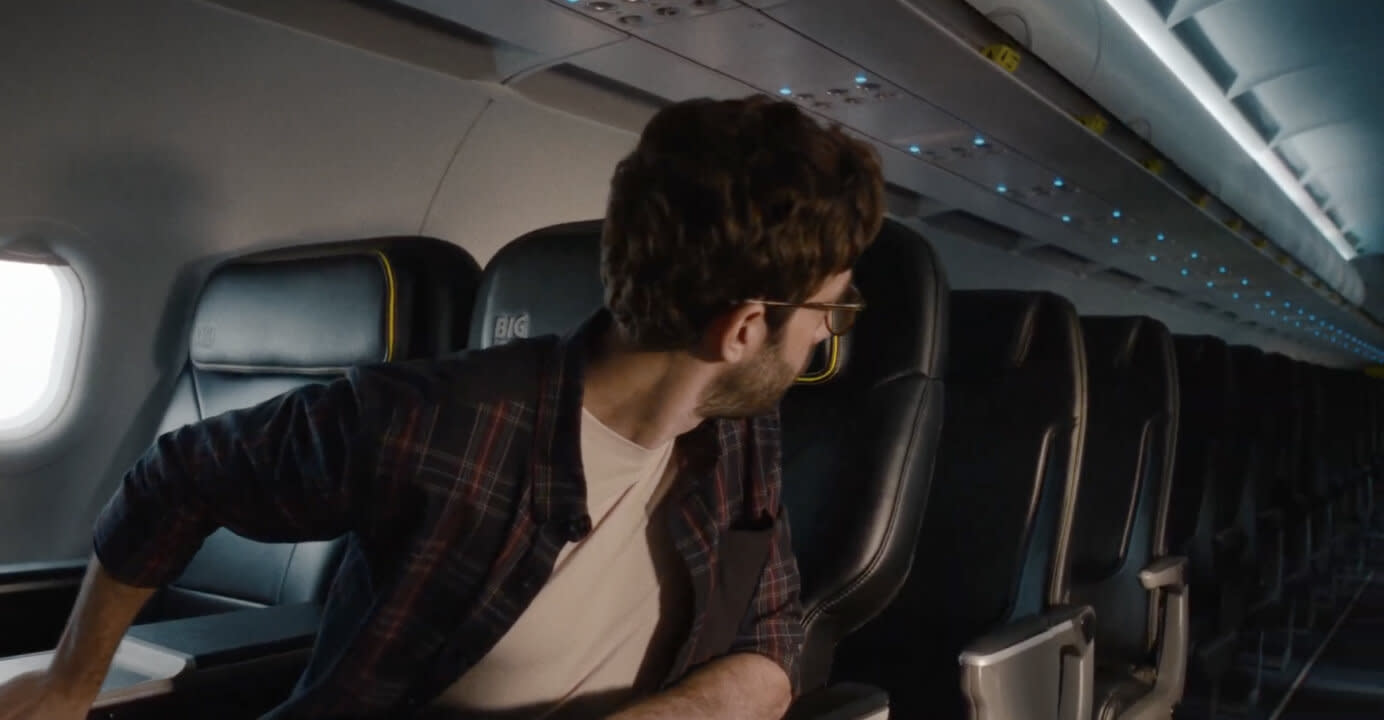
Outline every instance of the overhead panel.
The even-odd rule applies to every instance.
[[[1033,62],[1012,72],[980,52],[1005,36],[959,1],[911,5],[904,0],[801,0],[753,4],[722,0],[547,0],[548,6],[611,30],[622,38],[569,54],[561,60],[666,99],[737,96],[756,91],[788,100],[873,142],[880,149],[889,182],[919,195],[919,218],[959,212],[1009,230],[1011,252],[1043,253],[1042,247],[1059,248],[1088,271],[1141,280],[1131,285],[1139,292],[1186,299],[1189,306],[1262,333],[1332,352],[1365,353],[1365,337],[1379,337],[1378,330],[1339,296],[1341,277],[1320,279],[1255,233],[1254,218],[1241,219],[1174,174],[1160,175],[1132,155],[1124,136],[1087,125],[1066,106],[1075,98],[1094,111],[1100,110],[1058,78],[1034,83]],[[960,8],[976,19],[965,37],[927,12]]]
[[[1355,2],[1305,3],[1289,0],[1225,0],[1218,2],[1155,0],[1108,0],[1074,3],[1063,0],[966,0],[1071,81],[1114,112],[1119,119],[1147,134],[1145,138],[1293,256],[1357,304],[1364,298],[1360,280],[1310,217],[1291,202],[1279,184],[1231,137],[1221,119],[1202,106],[1185,77],[1173,74],[1112,7],[1139,9],[1169,25],[1183,45],[1203,60],[1204,72],[1221,84],[1209,90],[1231,115],[1236,113],[1223,95],[1230,94],[1253,123],[1275,125],[1259,99],[1240,96],[1244,88],[1282,74],[1282,67],[1249,68],[1256,58],[1272,58],[1281,50],[1293,54],[1299,35],[1319,17],[1350,17],[1354,23],[1364,14],[1379,14],[1384,4]],[[1264,18],[1276,15],[1275,7],[1301,15],[1274,33],[1262,28]],[[1221,24],[1225,38],[1201,28],[1202,19],[1223,14],[1234,18]],[[1244,51],[1224,57],[1217,48],[1232,37]],[[1289,176],[1285,184],[1302,202],[1311,205]],[[1285,147],[1279,152],[1291,170],[1291,156],[1301,155]],[[1071,28],[1093,26],[1096,32],[1073,33]],[[1301,97],[1294,101],[1300,108],[1314,104]],[[1331,226],[1318,210],[1313,210],[1321,223]],[[1335,48],[1349,52],[1351,43]],[[1378,97],[1377,91],[1356,94]]]
[[[676,102],[703,97],[726,99],[746,96],[759,91],[732,77],[698,64],[640,38],[633,37],[621,42],[610,44],[575,55],[567,60],[572,64],[588,71],[612,78],[644,92]]]
[[[576,53],[623,39],[624,34],[575,13],[568,12],[546,0],[396,0],[403,4],[504,41],[517,47],[498,49],[496,62],[504,74],[510,75],[546,65]]]

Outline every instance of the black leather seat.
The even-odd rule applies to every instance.
[[[1332,369],[1328,405],[1334,425],[1331,436],[1337,439],[1334,484],[1335,490],[1336,544],[1334,562],[1333,589],[1340,589],[1341,583],[1336,581],[1352,582],[1363,578],[1364,559],[1363,550],[1363,529],[1369,509],[1366,495],[1370,481],[1369,448],[1371,428],[1366,377],[1354,370]]]
[[[1089,375],[1088,429],[1072,541],[1072,603],[1089,605],[1095,610],[1096,668],[1095,718],[1168,716],[1181,697],[1187,658],[1185,585],[1181,581],[1185,559],[1168,556],[1164,533],[1173,466],[1173,451],[1179,413],[1178,375],[1172,337],[1164,325],[1146,317],[1082,317]],[[1163,569],[1167,587],[1150,587],[1154,569]],[[1167,624],[1157,611],[1166,606],[1178,613]]]
[[[1077,316],[1070,302],[1053,294],[1000,291],[953,292],[945,418],[935,474],[912,569],[896,600],[883,613],[845,641],[838,656],[837,678],[882,684],[890,694],[895,717],[965,718],[969,704],[975,717],[1055,717],[1064,676],[1063,647],[1047,648],[1047,636],[1066,642],[1059,629],[1069,622],[1077,628],[1090,617],[1060,617],[1054,613],[1068,593],[1068,546],[1086,418],[1086,361]],[[1053,650],[1038,656],[1013,650],[1024,643]]]
[[[1240,522],[1240,501],[1247,481],[1244,455],[1237,429],[1237,386],[1229,349],[1221,339],[1208,336],[1178,336],[1175,341],[1182,402],[1177,454],[1168,527],[1169,551],[1188,556],[1191,603],[1191,631],[1190,680],[1208,690],[1213,701],[1217,700],[1221,682],[1234,664],[1246,611],[1246,533]]]
[[[429,238],[388,238],[375,240],[290,249],[238,259],[213,271],[200,296],[192,328],[189,357],[159,432],[266,400],[307,383],[330,381],[352,365],[435,355],[459,349],[466,336],[470,305],[479,277],[479,267],[469,254],[457,246]],[[168,620],[256,607],[324,600],[343,548],[343,540],[297,543],[260,543],[221,529],[211,535],[179,578],[158,593],[142,611],[137,622]]]
[[[1266,629],[1264,652],[1267,664],[1278,670],[1284,669],[1293,658],[1297,623],[1304,617],[1312,582],[1311,557],[1312,505],[1308,488],[1308,462],[1306,458],[1307,401],[1304,365],[1282,354],[1267,354],[1267,381],[1273,392],[1259,398],[1267,405],[1273,422],[1271,440],[1266,446],[1268,452],[1263,456],[1270,521],[1280,523],[1281,548],[1277,573],[1281,595],[1277,614],[1263,619],[1264,626],[1277,628],[1271,632]]]
[[[1270,634],[1283,619],[1284,579],[1289,538],[1281,486],[1291,464],[1296,418],[1286,415],[1293,404],[1281,375],[1287,358],[1271,355],[1251,346],[1233,346],[1229,349],[1236,382],[1235,411],[1238,421],[1232,438],[1243,464],[1245,479],[1239,505],[1238,526],[1244,536],[1243,566],[1236,576],[1243,578],[1242,594],[1244,630],[1252,634],[1252,671],[1246,688],[1235,688],[1223,695],[1238,705],[1253,706],[1262,692],[1264,669],[1271,665],[1281,669],[1282,660],[1270,662],[1270,654],[1279,655],[1269,642]]]
[[[1332,482],[1333,464],[1331,445],[1333,441],[1328,428],[1328,416],[1324,369],[1304,362],[1299,362],[1303,388],[1303,451],[1301,455],[1302,466],[1299,489],[1309,531],[1308,580],[1305,588],[1308,603],[1307,626],[1315,626],[1318,590],[1329,585],[1335,530],[1334,523]]]
[[[1281,600],[1286,541],[1281,498],[1277,488],[1285,459],[1290,451],[1290,439],[1284,436],[1288,426],[1281,414],[1284,408],[1282,387],[1276,382],[1277,364],[1273,357],[1252,346],[1233,346],[1230,350],[1239,390],[1237,402],[1240,420],[1238,442],[1243,445],[1248,475],[1240,508],[1241,526],[1247,531],[1246,558],[1251,564],[1245,571],[1250,579],[1248,615],[1257,627],[1262,627],[1262,616]]]
[[[802,687],[809,692],[790,710],[790,717],[814,717],[829,711],[849,711],[833,717],[863,717],[882,708],[883,694],[868,687],[840,685],[825,688],[837,643],[892,600],[907,571],[926,501],[942,416],[941,373],[947,338],[947,285],[941,266],[925,240],[898,223],[887,221],[879,237],[855,266],[855,283],[869,304],[849,338],[849,351],[828,381],[794,386],[782,402],[784,490],[801,575],[806,635]],[[478,348],[520,338],[570,331],[604,302],[599,273],[599,220],[550,227],[521,237],[500,250],[485,269],[472,326],[472,344]]]

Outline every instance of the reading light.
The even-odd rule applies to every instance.
[[[1120,241],[1119,237],[1117,236],[1112,236],[1111,239],[1111,244],[1114,245],[1118,245]]]
[[[1165,235],[1162,233],[1158,233],[1156,237],[1157,241],[1162,242],[1166,241],[1165,240]]]
[[[1112,217],[1117,219],[1121,217],[1122,215],[1121,211],[1117,209],[1112,212]]]
[[[996,186],[996,191],[1001,194],[1006,193],[1008,188],[1005,184],[1000,184]]]
[[[1246,286],[1247,286],[1251,283],[1247,277],[1246,278],[1242,278],[1241,283],[1241,285]]]
[[[1192,251],[1190,254],[1191,259],[1196,259],[1199,257],[1199,253],[1196,251]]]
[[[1062,222],[1066,223],[1070,223],[1071,219],[1070,215],[1063,214],[1061,217]]]
[[[1184,275],[1184,277],[1189,275],[1189,271],[1188,269],[1184,267],[1185,268],[1181,268],[1180,272],[1183,277]]]
[[[921,151],[921,147],[915,144],[908,147],[908,151],[913,154],[919,154]]]
[[[868,80],[867,76],[860,74],[854,78],[856,84],[865,84]]]
[[[1058,177],[1053,180],[1053,186],[1059,188],[1064,187],[1065,183],[1062,178]]]
[[[780,95],[784,96],[788,96],[792,95],[792,88],[784,86],[786,87],[781,87],[778,91]]]
[[[1149,257],[1149,261],[1152,262],[1157,262],[1159,258],[1155,255],[1150,255]]]
[[[1292,173],[1232,103],[1220,86],[1177,38],[1156,9],[1157,4],[1141,0],[1105,0],[1111,8],[1146,46],[1196,99],[1250,158],[1254,160],[1316,228],[1325,240],[1347,261],[1358,254],[1335,225],[1296,180]]]
[[[977,135],[973,140],[973,145],[977,147],[982,147],[986,145],[986,141],[984,137]]]

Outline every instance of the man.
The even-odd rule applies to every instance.
[[[123,633],[153,590],[175,578],[210,532],[221,526],[262,541],[301,541],[349,535],[348,550],[330,593],[314,655],[290,698],[270,718],[405,716],[419,713],[484,717],[777,718],[793,698],[802,639],[797,570],[781,501],[777,404],[818,343],[849,328],[858,309],[849,271],[883,222],[883,180],[873,149],[835,129],[823,129],[791,104],[757,97],[736,101],[690,101],[658,112],[614,174],[601,245],[606,307],[568,338],[537,338],[453,358],[359,367],[337,382],[308,387],[168,433],[132,468],[96,524],[93,560],[51,667],[0,687],[0,720],[84,718]]]

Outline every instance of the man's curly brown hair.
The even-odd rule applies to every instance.
[[[696,345],[713,319],[745,300],[759,298],[801,303],[817,291],[829,276],[850,269],[881,228],[884,209],[884,189],[879,157],[870,145],[847,135],[838,127],[823,128],[792,103],[756,96],[730,101],[694,100],[671,105],[657,113],[645,128],[636,149],[619,163],[613,177],[603,232],[601,266],[606,304],[629,341],[644,351],[686,350]],[[788,316],[788,311],[768,313],[771,330],[776,332]]]

